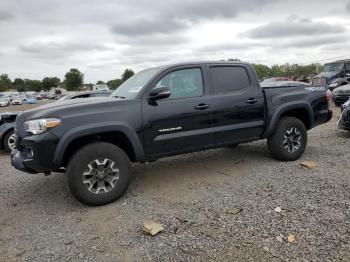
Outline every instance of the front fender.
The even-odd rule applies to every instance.
[[[15,122],[11,122],[9,123],[5,123],[0,126],[0,149],[3,149],[4,147],[4,141],[3,141],[7,133],[14,129],[15,127]]]
[[[89,124],[73,128],[66,132],[59,140],[54,157],[53,162],[59,166],[62,162],[64,154],[71,142],[78,138],[90,135],[109,132],[122,132],[129,140],[133,148],[137,161],[142,161],[145,157],[144,151],[141,143],[134,129],[123,122],[104,122],[102,123],[97,123]]]
[[[281,105],[275,109],[272,115],[268,115],[267,123],[268,123],[266,128],[263,134],[263,138],[266,138],[270,136],[273,132],[276,126],[278,121],[284,113],[285,113],[290,110],[301,109],[305,109],[307,110],[309,119],[312,127],[313,123],[314,115],[311,105],[306,102],[298,101],[300,102],[292,102],[286,103]]]

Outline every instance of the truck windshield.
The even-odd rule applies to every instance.
[[[140,72],[136,74],[123,83],[112,93],[110,97],[115,97],[125,99],[134,99],[137,95],[147,83],[159,70],[159,68],[151,68],[153,69],[148,69]]]
[[[339,72],[343,70],[344,68],[344,63],[331,63],[329,64],[325,64],[325,70],[323,71],[328,72]]]

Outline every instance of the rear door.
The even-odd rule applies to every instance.
[[[192,151],[204,147],[209,147],[212,143],[212,139],[210,130],[211,124],[211,110],[210,103],[203,75],[204,66],[193,66],[189,67],[182,67],[166,71],[159,77],[143,99],[142,105],[144,124],[144,140],[146,152],[148,156],[154,156],[169,155],[181,152]],[[150,91],[155,87],[159,87],[164,86],[169,88],[171,92],[171,96],[169,98],[151,102],[147,99]]]
[[[263,131],[264,107],[264,99],[256,78],[250,67],[245,65],[229,65],[209,65],[208,70],[213,94],[212,99],[212,111],[213,143],[217,145],[242,142],[259,137]]]

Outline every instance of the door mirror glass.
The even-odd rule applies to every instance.
[[[165,86],[161,86],[153,89],[152,90],[149,95],[149,100],[153,101],[168,98],[171,94],[171,93],[169,88]]]

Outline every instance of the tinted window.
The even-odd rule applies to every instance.
[[[247,72],[245,68],[236,66],[237,67],[231,67],[225,66],[227,67],[211,67],[210,70],[214,88],[216,94],[227,93],[237,91],[249,86],[250,82]]]
[[[204,88],[203,87],[202,76],[200,68],[193,68],[191,69],[185,69],[172,72],[164,76],[156,85],[156,87],[165,86],[169,88],[171,92],[169,99],[184,98],[202,96]]]

